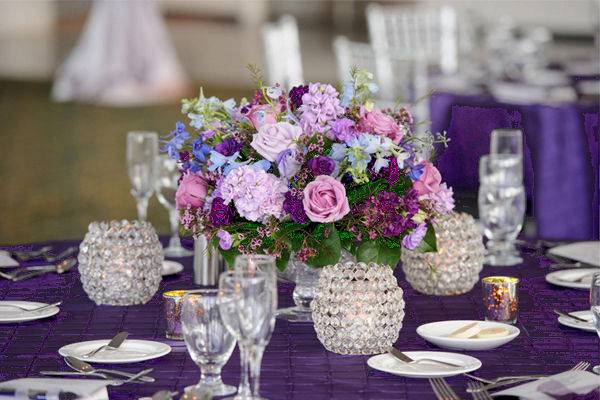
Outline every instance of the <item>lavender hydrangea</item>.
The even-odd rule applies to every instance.
[[[343,142],[347,142],[357,137],[358,133],[356,130],[356,125],[354,121],[348,118],[341,118],[334,121],[331,125],[331,130],[328,136],[332,139],[336,139]]]
[[[242,166],[231,171],[225,178],[220,186],[220,193],[226,205],[233,202],[240,216],[251,221],[258,221],[262,222],[269,216],[273,216],[280,219],[283,215],[283,203],[285,198],[284,194],[288,191],[286,184],[274,175],[268,173],[261,169],[256,169],[251,166]]]
[[[307,92],[302,97],[302,105],[298,108],[301,114],[300,121],[301,126],[305,134],[318,133],[327,133],[330,129],[330,124],[339,117],[344,114],[345,110],[341,107],[336,89],[332,85],[317,83],[311,83]]]
[[[431,193],[424,195],[420,196],[420,199],[430,202],[431,205],[434,211],[442,215],[445,215],[449,213],[454,209],[455,205],[453,194],[453,190],[450,186],[449,188],[446,183],[442,183],[439,188],[439,191],[435,193]]]

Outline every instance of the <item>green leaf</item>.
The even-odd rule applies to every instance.
[[[408,188],[412,186],[411,180],[406,175],[402,175],[397,181],[389,190],[400,196],[404,195]]]
[[[383,265],[387,265],[393,268],[396,266],[400,258],[401,252],[401,246],[391,247],[383,241],[365,241],[358,246],[356,250],[356,256],[358,261],[367,263],[372,262]]]
[[[332,224],[323,224],[317,226],[311,237],[312,244],[315,248],[317,252],[316,256],[308,259],[308,264],[313,267],[322,267],[337,263],[339,260],[341,252],[341,244],[339,235],[334,225]],[[324,236],[328,230],[328,236]]]
[[[423,240],[419,246],[414,250],[422,253],[431,252],[437,252],[437,246],[435,230],[431,222],[428,226],[426,234]]]
[[[355,235],[351,232],[343,230],[344,231],[339,231],[339,235],[342,248],[346,249],[346,250],[350,251],[352,250],[352,246],[355,238]]]
[[[351,187],[347,190],[347,197],[350,205],[355,205],[353,204],[359,203],[367,199],[368,197],[388,188],[389,186],[388,182],[384,179],[378,179],[378,180],[355,186]]]
[[[286,248],[281,251],[281,256],[276,258],[276,265],[279,270],[283,272],[285,270],[289,260],[290,256],[290,252],[288,248]]]

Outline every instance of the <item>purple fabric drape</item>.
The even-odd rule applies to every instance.
[[[163,389],[182,391],[184,387],[197,383],[200,372],[188,355],[184,343],[164,339],[165,324],[161,294],[168,290],[193,288],[192,258],[180,259],[185,268],[180,274],[164,278],[157,293],[147,304],[125,307],[95,305],[83,291],[77,269],[62,275],[52,274],[22,282],[0,281],[0,300],[27,300],[45,302],[64,301],[59,314],[47,319],[18,324],[0,324],[0,381],[38,375],[41,370],[69,370],[57,350],[64,345],[80,341],[111,338],[116,332],[124,330],[130,333],[130,338],[160,341],[172,346],[173,352],[159,359],[117,367],[132,372],[154,367],[155,383],[126,385],[108,388],[111,400],[137,399]],[[318,340],[312,324],[292,324],[278,319],[274,333],[263,358],[261,393],[270,400],[297,399],[325,400],[330,399],[359,400],[436,399],[427,379],[408,379],[373,370],[366,365],[367,356],[343,356],[326,351]],[[484,351],[459,351],[481,359],[483,366],[475,375],[489,378],[510,374],[552,374],[566,370],[582,360],[598,364],[598,339],[597,334],[560,326],[552,310],[557,307],[569,311],[589,309],[589,294],[585,291],[555,287],[544,281],[548,262],[526,254],[524,265],[502,268],[502,274],[519,278],[519,314],[516,326],[522,331],[516,339],[496,350]],[[476,284],[472,291],[464,295],[444,297],[422,295],[409,288],[400,267],[395,272],[406,303],[404,320],[396,346],[403,350],[448,351],[429,344],[416,334],[416,328],[423,323],[452,319],[483,319],[481,284]],[[239,354],[236,350],[222,371],[225,383],[236,385],[239,379]],[[465,392],[468,379],[461,376],[446,379],[462,399],[468,397]],[[292,305],[292,285],[280,284],[279,308]],[[496,267],[484,267],[480,277],[499,274]],[[54,242],[57,253],[76,242]],[[590,399],[598,396],[592,393]]]
[[[514,105],[497,102],[489,95],[456,95],[448,93],[436,93],[430,100],[432,131],[447,131],[452,144],[439,157],[437,164],[444,178],[450,185],[460,189],[478,190],[478,159],[489,152],[490,131],[496,128],[521,128],[524,134],[524,180],[531,212],[536,218],[538,235],[543,238],[580,240],[598,237],[598,180],[593,177],[598,168],[597,108],[572,105],[551,106],[547,105]]]

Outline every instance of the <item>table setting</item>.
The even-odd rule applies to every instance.
[[[409,109],[377,109],[371,97],[377,90],[370,72],[354,68],[340,92],[324,82],[295,87],[288,92],[279,85],[264,85],[257,69],[249,68],[258,87],[250,101],[221,100],[203,95],[181,102],[187,124],[179,121],[172,132],[161,140],[155,132],[130,132],[126,138],[129,175],[139,219],[91,222],[82,240],[0,246],[0,399],[296,399],[382,399],[419,397],[444,400],[504,398],[547,399],[573,394],[593,398],[600,383],[598,363],[598,320],[600,316],[600,242],[553,243],[521,235],[526,207],[524,138],[520,130],[497,130],[491,133],[491,146],[479,161],[479,220],[454,210],[453,191],[432,161],[422,158],[439,146],[452,146],[443,134],[415,135]],[[171,237],[159,236],[147,218],[148,199],[155,193],[170,214]]]

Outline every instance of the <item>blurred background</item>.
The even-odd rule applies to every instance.
[[[0,0],[0,110],[2,154],[0,161],[0,245],[56,239],[82,238],[90,221],[136,217],[135,201],[130,193],[125,154],[126,132],[133,130],[150,130],[166,136],[181,116],[178,98],[195,96],[202,85],[206,95],[224,98],[250,96],[253,85],[245,66],[250,62],[263,70],[267,79],[289,85],[309,81],[340,82],[352,64],[369,68],[379,77],[381,103],[399,98],[408,104],[434,93],[414,107],[416,116],[426,121],[423,129],[448,130],[451,138],[465,129],[452,125],[454,105],[480,106],[475,99],[485,103],[514,104],[521,117],[505,126],[523,128],[527,138],[528,105],[544,104],[551,109],[576,107],[582,137],[581,170],[591,177],[586,181],[584,213],[590,227],[573,235],[573,239],[597,238],[598,142],[598,34],[600,13],[598,0],[516,0],[430,1],[422,0],[386,2],[313,0],[300,1],[216,0],[163,1]],[[462,208],[476,215],[477,186],[457,178],[453,183]],[[148,217],[160,233],[169,232],[167,211],[152,197]],[[534,173],[547,154],[534,156],[536,149],[530,148]],[[536,202],[530,198],[528,205],[529,221],[535,221]],[[529,146],[544,146],[543,141],[529,140]],[[480,128],[488,131],[497,126],[483,124]],[[453,97],[434,97],[439,93],[450,93]],[[397,13],[394,22],[384,19]]]

